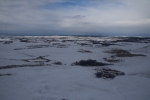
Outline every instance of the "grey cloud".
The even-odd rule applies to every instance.
[[[150,7],[150,3],[149,0],[99,0],[95,1],[93,0],[98,6],[94,6],[72,7],[69,9],[61,9],[57,10],[47,9],[41,9],[40,6],[49,3],[59,3],[67,1],[65,0],[12,0],[1,0],[0,3],[0,33],[16,33],[21,34],[26,33],[43,34],[44,32],[48,34],[70,34],[97,33],[120,34],[135,34],[144,33],[148,34],[149,31],[150,33],[150,15],[149,11]],[[122,3],[119,7],[115,7],[117,1]],[[102,5],[102,3],[104,7],[105,6],[103,9]],[[84,10],[80,10],[83,9],[84,7]]]
[[[86,17],[87,16],[75,15],[77,16],[72,16],[73,19],[81,19]]]
[[[64,18],[75,19],[82,19],[86,17],[87,16],[81,15],[76,15],[72,16],[64,16]]]

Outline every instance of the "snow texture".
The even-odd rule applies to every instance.
[[[0,100],[150,100],[150,46],[149,48],[150,43],[134,42],[112,42],[116,45],[103,46],[100,44],[94,44],[90,41],[96,41],[101,43],[105,42],[109,43],[114,41],[122,39],[118,37],[84,37],[62,36],[35,36],[27,36],[21,37],[0,37],[0,96]],[[120,62],[115,63],[111,62],[113,65],[104,66],[100,66],[100,68],[107,68],[116,70],[126,73],[122,76],[118,76],[113,79],[96,78],[95,74],[98,67],[96,65],[95,67],[71,66],[71,64],[77,61],[84,60],[92,59],[96,60],[100,62],[107,63],[103,58],[109,58],[113,55],[105,52],[111,49],[120,49],[127,50],[131,53],[136,54],[142,54],[147,56],[122,57],[112,58],[113,59],[121,59]],[[77,52],[80,50],[87,50],[92,52],[87,53]],[[6,41],[14,41],[11,43],[5,44]],[[26,39],[28,41],[21,41],[22,39]],[[2,69],[7,66],[11,68]],[[82,45],[83,43],[89,45]],[[11,67],[12,66],[18,66],[16,67]],[[60,64],[55,64],[59,62]]]

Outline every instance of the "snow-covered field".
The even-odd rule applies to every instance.
[[[49,36],[37,37],[28,36],[24,37],[0,37],[0,100],[150,100],[150,42],[111,42],[121,39],[118,37],[84,37],[62,36]],[[125,73],[125,75],[117,76],[113,79],[109,78],[96,78],[95,73],[97,68],[108,68],[117,70]],[[119,59],[118,62],[107,62],[104,58],[110,59],[113,54],[105,52],[113,49],[121,49],[126,50],[133,54],[141,54],[146,56],[120,57],[116,57],[112,59]],[[91,67],[91,66],[86,67],[84,66],[72,66],[72,63],[82,60],[87,60],[90,59],[96,60],[99,62],[107,63],[112,65]],[[105,46],[100,43],[105,43],[113,43],[113,45],[109,45]],[[99,43],[93,43],[93,41],[97,42]]]

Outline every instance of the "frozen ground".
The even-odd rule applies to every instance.
[[[1,37],[0,40],[0,100],[150,100],[150,44],[149,39],[144,41],[136,42],[111,42],[113,41],[122,40],[118,37],[110,37],[112,38],[104,37],[76,37],[54,36],[48,37]],[[119,62],[105,62],[104,57],[109,59],[112,54],[104,52],[112,49],[121,49],[126,50],[133,54],[142,54],[147,56],[121,57],[117,57],[113,59],[119,59]],[[114,79],[96,78],[95,73],[97,68],[108,68],[113,69],[124,72],[126,75],[114,77]],[[91,67],[75,66],[70,65],[77,61],[83,60],[93,59],[101,62],[114,64],[112,65]],[[105,46],[100,43],[105,43],[107,40],[107,44],[114,44]],[[94,43],[98,41],[99,43]]]

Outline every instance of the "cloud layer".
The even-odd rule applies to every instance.
[[[0,3],[0,34],[19,35],[150,35],[150,15],[149,11],[150,7],[150,0],[12,0],[1,0]]]

